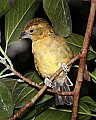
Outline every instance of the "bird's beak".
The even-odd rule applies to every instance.
[[[20,37],[18,38],[22,39],[27,38],[32,39],[32,37],[30,36],[32,36],[29,32],[25,32],[23,31],[20,35]]]

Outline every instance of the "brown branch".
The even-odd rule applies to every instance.
[[[73,92],[68,93],[64,93],[64,95],[74,95],[73,111],[72,112],[72,120],[76,120],[77,116],[78,102],[80,90],[83,79],[83,75],[85,67],[86,56],[89,43],[90,37],[90,36],[92,29],[94,19],[93,20],[92,22],[91,20],[91,25],[90,22],[90,18],[92,21],[92,18],[94,18],[95,14],[91,13],[94,7],[92,3],[91,6],[90,14],[93,14],[93,16],[90,15],[89,17],[88,24],[85,36],[84,41],[80,54],[79,54],[68,63],[69,66],[71,64],[80,57],[80,61],[79,66],[78,74],[75,87]],[[24,111],[30,106],[34,104],[34,103],[43,93],[47,88],[47,87],[45,84],[43,87],[32,99],[17,112],[10,118],[8,119],[10,120],[14,120],[16,118]],[[35,83],[26,78],[16,71],[13,71],[15,75],[19,76],[22,79],[30,84],[32,84],[32,85],[37,87],[40,88],[40,86],[37,86],[39,85]],[[63,69],[61,68],[57,71],[55,71],[57,72],[53,74],[50,79],[51,81],[61,73]],[[58,91],[55,91],[55,93],[62,94]],[[51,91],[53,90],[48,90]]]
[[[80,90],[83,79],[83,77],[85,66],[86,56],[88,47],[91,34],[93,24],[95,13],[93,14],[94,11],[93,10],[94,7],[92,3],[91,6],[91,8],[89,18],[87,27],[85,36],[84,41],[80,54],[79,54],[68,63],[69,66],[71,64],[80,57],[80,61],[79,66],[78,74],[75,87],[73,92],[67,92],[62,93],[64,95],[74,95],[73,111],[72,112],[72,120],[76,120],[77,116],[78,102]],[[13,120],[19,116],[22,112],[26,110],[29,106],[33,105],[36,100],[40,97],[47,88],[47,87],[45,84],[43,87],[32,99],[17,112],[10,118],[9,119],[9,120]],[[11,71],[13,71],[15,75],[16,75],[22,79],[30,84],[39,88],[41,88],[41,86],[36,83],[33,82],[26,78],[16,71],[15,72],[12,68]],[[53,74],[50,79],[51,81],[55,79],[54,78],[58,76],[63,70],[61,67],[58,71],[55,71],[57,72]],[[61,93],[61,92],[48,89],[49,91],[59,94],[61,94]],[[93,16],[91,15],[92,13],[93,15]]]
[[[29,107],[34,104],[34,103],[43,93],[46,89],[51,92],[61,95],[73,95],[74,94],[74,90],[73,92],[62,92],[49,89],[48,90],[46,85],[43,86],[43,87],[39,85],[38,84],[31,81],[27,78],[26,78],[12,68],[6,63],[5,66],[10,69],[13,73],[22,79],[30,84],[39,88],[41,88],[41,89],[30,101],[26,104],[18,111],[11,117],[10,116],[9,120],[15,120],[15,118],[16,118]],[[54,73],[50,78],[51,81],[55,79],[63,70],[62,67]],[[69,65],[73,63],[75,61],[80,57],[80,54],[77,55],[77,56],[72,59],[71,60],[68,64]]]
[[[86,57],[89,44],[92,30],[93,25],[94,21],[95,14],[96,10],[95,12],[96,8],[96,0],[91,0],[91,5],[90,12],[87,25],[85,36],[81,51],[80,62],[79,63],[78,76],[77,74],[76,84],[74,90],[74,100],[73,105],[72,116],[71,120],[76,120],[77,118],[78,104],[80,89],[82,84],[84,71],[86,62]]]
[[[61,92],[56,90],[50,89],[48,89],[46,90],[55,94],[62,95],[68,95],[66,96],[74,95],[74,91],[70,92]]]
[[[29,107],[34,104],[34,103],[43,93],[47,88],[47,86],[45,84],[41,90],[40,88],[40,90],[30,101],[26,104],[18,111],[10,118],[7,120],[14,120],[23,112]]]
[[[80,61],[79,66],[78,74],[75,87],[74,91],[69,93],[70,92],[66,93],[63,93],[63,95],[74,95],[73,111],[72,114],[72,120],[76,120],[77,116],[78,102],[80,90],[83,79],[83,75],[85,67],[86,56],[89,43],[90,37],[90,36],[92,29],[94,19],[93,19],[95,15],[95,12],[94,15],[93,10],[94,6],[92,3],[90,13],[91,14],[94,16],[90,15],[89,18],[86,32],[83,45],[81,50],[80,54],[79,54],[68,63],[69,66],[71,64],[80,57]],[[47,88],[47,87],[45,84],[43,87],[32,99],[17,112],[10,118],[8,119],[10,120],[14,120],[16,118],[24,111],[30,106],[34,104],[34,103],[43,93]],[[16,75],[22,79],[30,84],[39,88],[41,88],[41,86],[36,83],[35,83],[31,81],[27,78],[26,78],[19,73],[13,69],[11,68],[10,70]],[[58,76],[63,70],[61,67],[58,71],[55,71],[57,72],[53,74],[50,78],[51,81],[55,79],[54,78]],[[53,90],[54,93],[61,94],[59,91],[55,91]],[[52,91],[52,90],[49,89],[49,91],[53,92]],[[90,21],[91,18],[91,23]],[[93,1],[91,2],[93,3]]]
[[[27,83],[31,85],[40,89],[43,87],[44,86],[42,86],[37,83],[32,81],[28,78],[25,77],[14,69],[15,68],[11,68],[7,63],[8,62],[4,62],[4,64],[8,69],[14,73],[14,75],[18,76],[20,78]],[[59,91],[47,88],[47,91],[55,93],[61,95],[65,95],[66,93],[65,92],[61,92]],[[80,55],[79,53],[77,56],[76,55],[73,59],[72,58],[68,64],[69,65],[73,64],[72,63],[78,59],[79,59]],[[64,70],[61,68],[55,73],[53,74],[57,74],[54,76],[58,76],[60,73],[61,72]],[[54,77],[53,78],[54,80]]]

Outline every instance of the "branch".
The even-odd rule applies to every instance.
[[[8,69],[13,73],[15,73],[13,74],[17,76],[27,83],[31,85],[40,89],[44,86],[39,85],[39,84],[32,81],[28,78],[25,77],[14,69],[14,68],[7,64],[6,60],[5,62],[2,63],[6,66],[7,70]],[[66,93],[65,92],[61,92],[56,90],[50,89],[48,87],[47,91],[55,93],[61,95],[65,95]],[[70,65],[75,61],[78,59],[79,59],[80,55],[79,53],[77,56],[76,55],[73,59],[72,58],[68,64],[69,65]],[[52,80],[57,76],[63,71],[62,67],[55,73],[54,74],[55,77],[52,78]]]
[[[92,30],[93,25],[94,21],[95,14],[96,10],[96,0],[91,0],[91,5],[90,12],[87,25],[85,36],[81,51],[81,53],[79,65],[78,73],[76,81],[76,84],[74,90],[74,100],[73,105],[72,116],[71,120],[76,120],[77,116],[78,106],[79,95],[81,87],[83,81],[83,77],[86,61],[86,57],[89,44]]]
[[[41,85],[40,87],[38,84],[31,81],[27,78],[26,78],[16,71],[12,69],[14,68],[10,68],[10,67],[7,63],[5,66],[9,68],[13,73],[14,71],[14,74],[21,78],[25,81],[29,83],[30,84],[35,85],[37,87],[42,89],[40,89],[40,91],[26,104],[18,111],[10,118],[8,119],[11,120],[15,120],[15,118],[16,118],[29,107],[34,104],[35,101],[43,94],[46,89],[51,92],[62,95],[74,95],[74,91],[72,92],[62,92],[49,89],[48,90],[46,85],[45,85],[41,88]],[[54,73],[50,78],[51,82],[52,81],[63,71],[62,67]],[[72,59],[71,60],[68,64],[69,66],[71,64],[78,59],[79,59],[80,55],[79,53],[77,56]]]
[[[72,116],[72,120],[76,120],[77,116],[78,103],[80,90],[83,79],[83,77],[85,66],[86,56],[88,48],[90,38],[93,24],[95,13],[95,4],[94,4],[96,1],[92,0],[91,2],[91,6],[89,18],[88,22],[85,36],[84,41],[80,54],[79,54],[68,63],[68,65],[72,64],[73,62],[79,58],[80,58],[79,68],[77,78],[75,87],[73,92],[62,93],[64,95],[73,95],[74,97],[73,109]],[[24,111],[30,106],[34,104],[34,103],[44,92],[47,88],[47,87],[45,84],[43,87],[39,85],[38,84],[31,81],[27,78],[26,78],[19,73],[8,65],[7,63],[5,66],[10,69],[13,73],[22,79],[30,84],[39,88],[41,88],[39,92],[26,104],[17,112],[10,118],[8,119],[10,120],[14,120],[16,118]],[[53,78],[55,78],[64,70],[61,68],[57,71],[55,71],[57,72],[53,74],[50,78],[51,81],[55,79]],[[48,89],[50,91],[58,94],[62,94],[61,93],[61,92]]]

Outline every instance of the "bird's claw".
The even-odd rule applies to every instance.
[[[16,80],[21,83],[25,82],[21,79]]]
[[[46,77],[44,80],[45,85],[49,87],[52,87],[52,81],[48,78],[50,77]]]
[[[65,74],[66,72],[66,75],[69,71],[68,65],[65,63],[63,63],[62,66],[62,68]]]
[[[73,86],[73,84],[68,76],[66,74],[67,81],[69,81],[65,84],[68,86]]]

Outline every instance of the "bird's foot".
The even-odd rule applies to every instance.
[[[52,81],[48,78],[50,78],[48,75],[46,78],[45,76],[44,82],[46,86],[51,87],[52,87]]]
[[[73,84],[70,79],[67,75],[67,74],[69,71],[68,65],[65,63],[63,63],[62,66],[62,68],[65,74],[66,74],[65,78],[66,76],[67,81],[66,85],[69,86],[73,86]]]
[[[21,79],[16,80],[21,83],[25,82]]]
[[[66,75],[69,71],[68,65],[65,63],[63,63],[62,66],[62,68],[65,74],[66,72]]]

